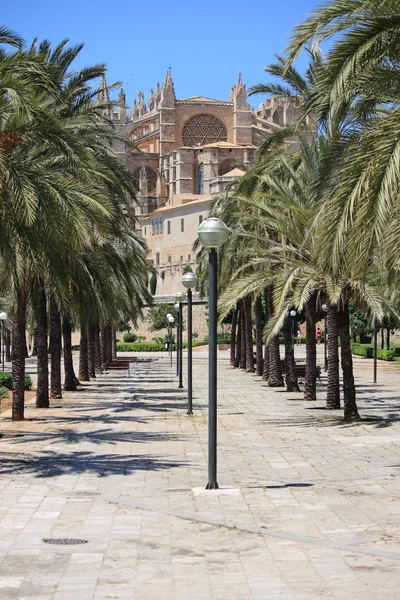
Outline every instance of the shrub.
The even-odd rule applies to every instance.
[[[137,341],[137,337],[136,334],[132,333],[125,333],[123,336],[123,341],[127,343],[133,343]]]
[[[378,349],[377,352],[377,358],[383,360],[388,361],[392,361],[394,360],[395,352],[392,350],[384,350]]]
[[[373,348],[369,346],[360,344],[353,344],[352,346],[352,350],[353,354],[360,356],[361,356],[368,358],[373,358]]]
[[[9,392],[9,389],[4,386],[0,386],[0,399],[7,397]]]
[[[0,387],[4,387],[8,389],[8,390],[12,390],[12,373],[6,372],[0,372]],[[30,376],[29,375],[25,375],[25,380],[24,389],[27,390],[31,389],[32,385],[32,380]]]
[[[123,352],[157,352],[166,350],[163,344],[149,342],[133,343],[127,343],[121,342],[117,344],[117,350]]]

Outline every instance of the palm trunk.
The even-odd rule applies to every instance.
[[[112,360],[112,335],[111,326],[108,322],[104,328],[104,338],[105,358],[105,362],[108,362]]]
[[[252,319],[251,304],[251,298],[249,295],[244,298],[245,318],[246,347],[246,372],[251,373],[255,373],[254,364],[253,341]]]
[[[381,348],[383,351],[384,347],[384,329],[382,326],[381,331]]]
[[[112,356],[112,360],[115,360],[117,356],[117,348],[116,333],[116,329],[112,327],[111,330],[111,340]]]
[[[254,307],[255,313],[256,340],[256,375],[261,376],[263,375],[263,335],[262,312],[262,306],[261,297],[262,296],[258,295],[255,301]]]
[[[269,372],[268,387],[283,387],[284,383],[282,373],[279,344],[279,336],[278,334],[270,340],[269,347]],[[273,289],[271,285],[268,292],[268,314],[269,318],[274,317],[273,294]]]
[[[89,375],[88,352],[88,329],[86,321],[84,318],[81,318],[80,325],[80,344],[79,367],[79,379],[82,381],[89,381]]]
[[[9,362],[11,361],[11,331],[10,329],[6,329],[6,361]]]
[[[240,304],[241,308],[241,344],[240,359],[239,366],[242,370],[246,368],[246,332],[245,313],[244,302],[242,299]]]
[[[237,339],[236,343],[235,364],[235,368],[239,368],[241,363],[241,359],[242,339],[242,323],[241,325],[242,319],[242,309],[240,303],[238,304],[239,308],[238,315],[237,322],[238,320],[237,327]]]
[[[63,331],[64,352],[63,350],[64,364],[64,390],[69,391],[76,391],[77,387],[76,382],[76,378],[73,365],[72,350],[72,331],[70,319],[64,315],[62,327]]]
[[[237,316],[237,312],[238,314],[237,308],[233,309],[232,318],[231,332],[230,351],[230,364],[233,368],[235,365],[235,360],[236,340],[236,336]]]
[[[95,331],[95,326],[91,324],[88,329],[88,352],[89,370],[89,374],[90,378],[96,378],[96,354]]]
[[[101,326],[100,331],[100,347],[101,359],[102,369],[103,367],[103,366],[106,361],[105,346],[106,346],[105,337],[105,326]]]
[[[37,383],[36,406],[39,408],[45,408],[49,407],[49,380],[48,357],[48,333],[47,310],[47,302],[46,293],[43,285],[42,285],[39,302],[39,309],[37,317],[37,326],[35,332],[35,339],[37,351]]]
[[[328,303],[327,308],[327,325],[328,341],[327,350],[328,354],[327,359],[328,366],[327,379],[326,409],[336,409],[340,408],[339,366],[338,339],[338,327],[337,318],[338,320],[337,306]]]
[[[61,355],[62,345],[61,322],[59,311],[53,294],[50,297],[50,344],[51,366],[51,398],[58,399],[62,398],[61,375]]]
[[[285,320],[283,328],[284,335],[285,357],[285,375],[287,392],[300,392],[297,379],[293,345],[292,324],[291,320],[288,316]]]
[[[390,350],[390,335],[391,331],[390,328],[387,328],[387,335],[386,346],[387,350]]]
[[[306,368],[305,377],[304,400],[309,401],[316,401],[316,377],[317,373],[316,364],[317,357],[316,344],[316,332],[315,328],[316,322],[316,300],[315,295],[312,295],[305,305],[306,323]]]
[[[352,355],[350,341],[349,316],[349,306],[347,301],[343,306],[343,308],[338,314],[338,329],[341,345],[341,360],[343,379],[344,413],[344,419],[348,422],[350,421],[361,420],[357,409],[356,400],[356,393],[354,379]]]
[[[17,300],[17,306],[13,326],[12,353],[12,376],[13,386],[12,409],[12,421],[20,421],[24,420],[24,403],[25,381],[25,364],[26,342],[26,310],[27,298],[25,288],[18,289]]]
[[[101,351],[100,332],[100,328],[99,323],[96,323],[95,328],[94,334],[95,340],[95,367],[96,373],[101,374],[102,372],[102,358]]]
[[[269,343],[265,342],[264,355],[263,374],[262,379],[267,382],[269,378],[269,364],[270,360],[269,353]],[[268,308],[269,304],[269,288],[265,286],[264,291],[264,298],[266,323],[270,317]]]
[[[37,331],[38,327],[36,326],[34,329],[33,337],[32,356],[32,357],[37,356],[37,337],[38,333]]]

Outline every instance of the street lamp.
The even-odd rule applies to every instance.
[[[177,301],[179,314],[178,329],[179,350],[178,354],[178,358],[179,366],[178,364],[179,383],[178,388],[181,389],[183,388],[183,384],[182,379],[183,375],[182,362],[182,332],[183,328],[182,307],[182,303],[186,298],[185,292],[178,292],[175,296],[175,300]]]
[[[322,304],[322,309],[324,313],[324,371],[327,371],[328,367],[327,358],[327,313],[328,307],[326,303]]]
[[[179,374],[179,324],[180,320],[179,307],[179,302],[176,302],[174,306],[177,316],[177,322],[176,343],[176,371],[177,377]]]
[[[5,339],[5,334],[4,336],[5,330],[5,325],[4,323],[7,318],[7,314],[4,312],[0,312],[0,317],[2,333],[2,341],[1,339],[2,345],[2,370],[4,373],[4,367],[5,349],[4,345]]]
[[[173,316],[170,314],[167,315],[168,325],[169,343],[170,363],[172,367],[172,330],[173,324],[175,320]]]
[[[201,243],[205,248],[209,250],[209,412],[208,433],[209,437],[208,442],[209,446],[208,459],[208,481],[206,489],[218,489],[217,476],[217,254],[216,249],[224,244],[228,237],[229,231],[224,222],[218,218],[210,217],[203,221],[199,226],[198,233]]]
[[[189,415],[193,414],[192,401],[192,289],[196,287],[197,283],[197,278],[195,274],[191,272],[189,272],[184,275],[182,279],[182,283],[187,290],[188,314],[188,323],[187,327],[188,335],[188,407],[187,414]]]
[[[292,317],[292,337],[293,347],[295,343],[295,318],[297,314],[296,310],[292,309],[290,312],[290,316]]]

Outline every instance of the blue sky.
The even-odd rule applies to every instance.
[[[150,88],[163,81],[167,67],[172,65],[172,74],[178,99],[199,94],[223,100],[228,98],[231,85],[237,80],[238,71],[242,72],[243,80],[248,86],[266,80],[262,69],[273,60],[275,53],[281,53],[287,44],[292,27],[301,21],[307,13],[319,4],[318,0],[253,0],[248,3],[244,0],[201,0],[197,2],[190,0],[144,0],[129,2],[106,2],[102,0],[10,0],[2,5],[1,22],[19,33],[29,42],[35,37],[47,38],[55,43],[68,36],[72,43],[85,42],[85,47],[76,67],[81,67],[99,62],[106,62],[108,66],[107,82],[122,81],[129,106],[140,88],[147,99]],[[251,100],[251,104],[258,104],[257,100]],[[299,69],[305,65],[300,61]]]

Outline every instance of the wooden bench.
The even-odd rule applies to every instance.
[[[128,371],[128,376],[130,376],[130,362],[125,360],[116,360],[112,361],[109,361],[105,363],[104,364],[104,369],[106,372],[109,371]]]
[[[295,367],[296,376],[299,378],[304,379],[306,374],[306,365],[304,364],[296,364]],[[321,367],[317,365],[316,370],[316,376],[320,381],[321,377]],[[285,373],[285,361],[281,359],[281,364],[282,372]]]

